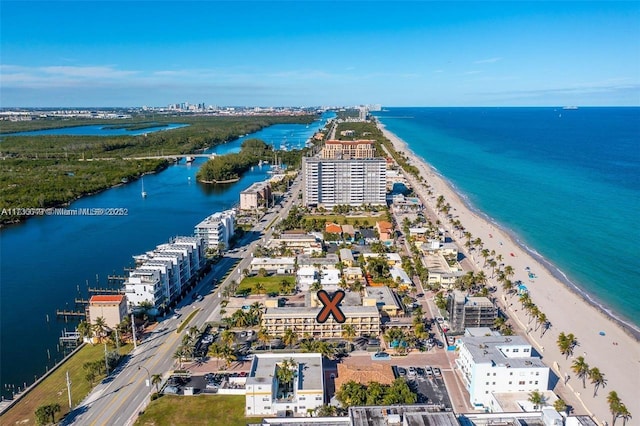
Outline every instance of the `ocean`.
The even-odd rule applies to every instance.
[[[389,130],[408,143],[412,151],[422,157],[453,185],[470,206],[507,230],[527,249],[540,256],[556,271],[615,316],[640,328],[640,303],[637,287],[640,276],[639,250],[640,232],[637,224],[640,219],[640,107],[564,109],[549,108],[388,108],[375,114]]]

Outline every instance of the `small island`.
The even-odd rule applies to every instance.
[[[240,152],[215,157],[206,162],[200,169],[197,174],[197,180],[203,183],[207,183],[224,184],[237,182],[244,173],[261,160],[267,160],[273,158],[274,153],[272,147],[259,139],[247,139],[242,143]]]

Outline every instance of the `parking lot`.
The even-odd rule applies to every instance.
[[[445,409],[451,409],[452,405],[442,375],[441,369],[437,367],[427,366],[411,366],[407,367],[399,366],[393,366],[393,371],[396,377],[404,377],[413,391],[417,393],[418,397],[417,403],[434,405],[438,405]]]

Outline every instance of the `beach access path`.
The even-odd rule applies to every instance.
[[[417,167],[432,191],[430,196],[426,187],[409,174],[405,174],[427,208],[437,215],[436,199],[441,194],[451,206],[451,213],[474,238],[481,238],[484,248],[503,256],[503,264],[512,266],[515,272],[512,281],[521,280],[527,287],[532,301],[547,317],[551,325],[543,335],[541,328],[536,327],[535,321],[530,322],[517,297],[506,295],[495,278],[489,280],[489,284],[498,287],[496,294],[515,328],[520,328],[518,334],[525,335],[555,374],[560,384],[568,377],[567,388],[574,398],[565,399],[570,405],[574,400],[580,401],[580,405],[573,403],[575,412],[592,415],[599,424],[611,424],[612,418],[607,401],[607,394],[614,389],[633,416],[627,422],[627,426],[640,425],[640,344],[638,340],[639,330],[630,324],[625,327],[583,296],[557,277],[558,273],[537,259],[514,241],[506,231],[470,209],[444,179],[439,175],[421,158],[411,151],[408,144],[386,129],[382,123],[377,124],[397,151],[405,154],[413,166]],[[607,380],[606,386],[600,388],[594,397],[594,387],[587,378],[586,389],[571,370],[571,365],[577,356],[583,356],[590,367],[597,367]],[[561,332],[574,334],[578,342],[573,354],[567,358],[561,354],[556,342]],[[441,216],[441,221],[462,249],[464,242],[457,231],[453,230],[445,218]],[[483,269],[484,259],[478,254],[471,258],[478,270]],[[491,271],[485,268],[485,274],[491,278]],[[566,392],[559,392],[564,399]],[[534,274],[535,278],[530,277],[529,272]]]

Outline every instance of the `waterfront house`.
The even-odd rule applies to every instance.
[[[101,317],[104,318],[105,325],[113,330],[127,315],[127,298],[123,295],[93,295],[89,301],[89,316],[88,320],[90,324],[95,324],[97,318]]]

